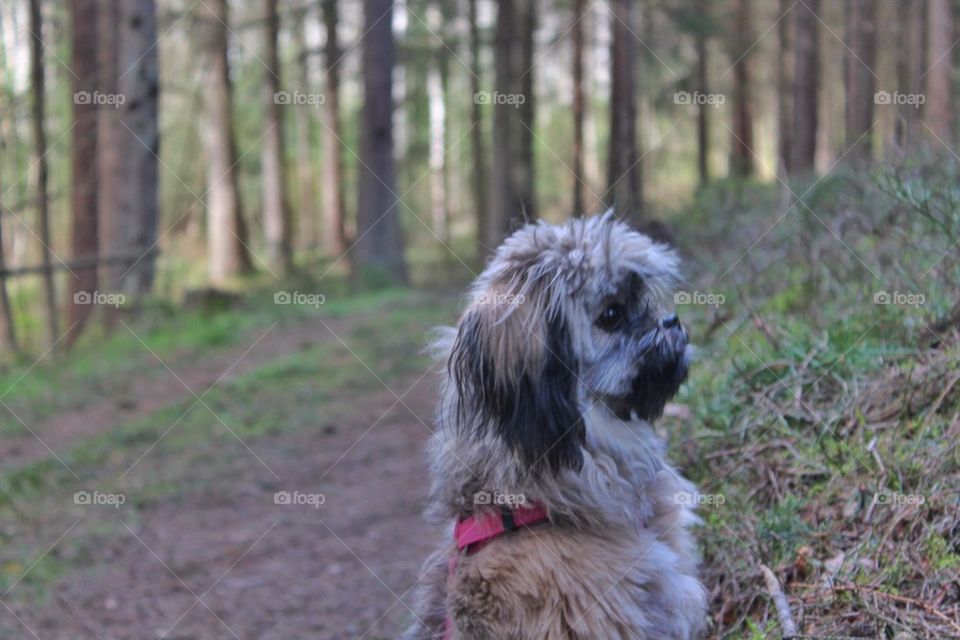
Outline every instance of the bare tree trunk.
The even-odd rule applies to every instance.
[[[901,2],[896,4],[896,20],[893,26],[895,42],[900,43],[899,53],[896,57],[896,74],[898,91],[915,96],[922,92],[924,32],[923,0],[917,0],[913,2]],[[897,153],[905,153],[910,150],[917,136],[917,127],[920,120],[920,105],[903,102],[897,105],[897,115],[894,126],[894,146]]]
[[[789,169],[794,174],[810,173],[814,171],[814,164],[818,121],[819,67],[818,18],[820,7],[820,0],[808,0],[803,4],[797,5],[795,9],[795,63],[793,93],[793,133],[791,137],[791,146],[792,160]]]
[[[480,91],[480,43],[476,8],[477,0],[468,0],[469,45],[471,74],[470,81],[473,98],[471,108],[472,127],[470,132],[471,138],[472,170],[472,184],[474,204],[476,211],[476,233],[479,257],[484,255],[494,247],[488,247],[486,243],[490,217],[487,193],[489,187],[487,175],[486,158],[484,149],[481,105],[478,99]]]
[[[7,289],[6,277],[0,274],[0,340],[7,351],[14,354],[18,352],[19,348],[14,323],[12,311]],[[5,252],[3,233],[3,220],[0,216],[0,270],[6,269]]]
[[[876,49],[877,9],[876,0],[849,0],[845,6],[846,32],[846,43],[849,48],[845,50],[844,63],[846,97],[845,102],[845,126],[847,159],[853,166],[867,166],[872,160],[872,139],[867,133],[872,127],[875,96],[875,72]]]
[[[298,108],[296,112],[297,134],[296,140],[298,199],[295,234],[300,238],[299,248],[314,249],[319,245],[315,180],[315,168],[312,149],[313,131],[311,112],[306,108]],[[296,14],[296,24],[293,29],[294,43],[298,58],[298,79],[302,90],[306,91],[310,84],[310,79],[306,38],[306,10]]]
[[[356,265],[361,279],[366,282],[407,282],[407,275],[397,197],[395,193],[395,175],[392,122],[393,108],[392,77],[395,55],[392,27],[392,0],[364,0],[364,31],[367,35],[363,42],[363,66],[364,100],[361,118],[361,133],[356,252]]]
[[[536,9],[535,0],[522,0],[517,3],[521,44],[518,70],[520,74],[520,93],[525,97],[518,109],[521,124],[519,142],[517,174],[521,212],[525,220],[531,220],[537,217],[535,189],[535,173],[533,148],[535,125],[534,58],[534,34],[536,26]]]
[[[31,84],[33,97],[32,114],[33,133],[36,156],[35,164],[37,169],[36,180],[37,218],[42,260],[48,343],[53,345],[59,337],[59,323],[51,255],[51,245],[47,191],[48,177],[48,166],[46,157],[47,143],[45,127],[45,72],[43,60],[43,25],[41,0],[30,0],[31,64]],[[8,315],[6,332],[10,348],[15,350],[16,342],[12,321],[12,317]],[[4,312],[9,315],[9,303],[4,282],[0,289],[0,305],[4,305]],[[0,252],[2,252],[2,237],[0,237]],[[4,266],[0,256],[0,267]]]
[[[121,246],[123,236],[132,225],[121,205],[124,182],[124,146],[121,140],[127,132],[121,123],[120,104],[97,104],[97,182],[98,234],[99,250],[107,254]],[[120,0],[97,0],[97,91],[105,97],[118,96],[120,23]],[[99,287],[113,291],[119,290],[119,278],[125,268],[122,264],[101,268]],[[113,314],[107,313],[108,321]]]
[[[280,274],[288,273],[292,266],[290,217],[286,201],[286,186],[284,164],[284,148],[281,106],[277,96],[280,91],[280,69],[278,49],[279,19],[277,11],[277,0],[263,0],[265,56],[264,65],[263,94],[265,114],[265,132],[263,136],[261,160],[262,164],[263,212],[264,229],[269,263]],[[308,105],[292,105],[296,108],[306,109]]]
[[[447,115],[446,94],[449,73],[447,47],[442,44],[431,53],[431,64],[427,72],[426,85],[428,97],[429,119],[429,160],[430,170],[431,214],[434,232],[445,244],[450,245],[450,204],[448,194],[448,171],[446,159]],[[444,26],[446,22],[441,13],[441,3],[437,2],[427,6],[426,20],[431,32],[437,34],[442,41],[447,42]]]
[[[751,104],[751,78],[750,67],[751,61],[750,52],[745,49],[754,42],[752,23],[752,0],[737,0],[736,12],[735,45],[733,49],[734,60],[739,60],[733,67],[734,82],[733,101],[734,133],[731,142],[731,174],[740,177],[750,176],[754,173],[753,144],[753,116]]]
[[[701,100],[697,106],[697,163],[699,184],[702,189],[710,180],[709,162],[709,110],[712,106]],[[705,25],[697,25],[695,36],[695,45],[697,60],[697,80],[698,90],[704,94],[710,94],[708,71],[707,33]],[[709,4],[704,0],[698,0],[698,8],[702,16],[708,16]]]
[[[584,214],[583,185],[585,179],[583,155],[584,123],[583,61],[584,37],[585,4],[584,0],[574,0],[572,37],[573,41],[573,112],[574,124],[573,147],[573,195],[572,212],[575,217],[580,217]]]
[[[72,174],[71,183],[71,207],[72,213],[71,252],[74,259],[98,255],[97,164],[97,108],[93,98],[97,88],[97,8],[85,0],[70,0],[73,29],[71,68],[73,72],[73,118],[74,122],[71,155]],[[73,344],[92,313],[91,296],[96,292],[98,284],[96,265],[74,270],[76,277],[70,280],[68,304],[68,320],[74,329],[66,340],[68,345]]]
[[[98,122],[99,240],[101,251],[107,255],[124,254],[140,254],[129,263],[117,262],[105,266],[101,270],[104,288],[132,295],[148,293],[152,287],[155,269],[155,246],[159,211],[158,194],[158,161],[159,145],[158,112],[159,94],[156,9],[154,0],[101,0],[98,15],[99,92],[115,98],[99,107]]]
[[[779,0],[779,13],[781,18],[777,26],[778,41],[777,60],[777,125],[778,135],[777,174],[783,177],[787,173],[790,166],[792,126],[792,83],[790,71],[790,53],[792,46],[790,27],[792,20],[790,13],[793,6],[796,11],[802,11],[803,7],[795,7],[790,0]]]
[[[618,216],[639,224],[643,217],[642,171],[637,146],[636,122],[637,118],[636,61],[636,38],[634,34],[638,31],[634,17],[634,3],[630,0],[613,0],[611,22],[612,37],[611,48],[611,118],[608,162],[608,186],[605,198],[607,205],[614,208]]]
[[[953,33],[951,0],[929,0],[928,9],[928,63],[930,67],[927,76],[927,96],[925,120],[931,132],[944,143],[948,145],[952,144],[952,119],[951,62]]]
[[[324,61],[326,83],[322,119],[325,130],[323,142],[322,194],[323,200],[323,241],[326,252],[331,255],[340,255],[346,250],[345,213],[343,190],[343,167],[341,134],[339,111],[340,93],[339,60],[341,54],[337,35],[338,13],[337,0],[322,0],[322,12],[326,38],[324,49]]]
[[[532,66],[533,0],[498,0],[495,45],[495,90],[491,97],[494,112],[493,131],[493,148],[503,155],[492,165],[491,178],[492,210],[486,241],[487,246],[494,247],[514,228],[535,215],[532,154],[533,102],[532,82],[533,78]]]
[[[216,285],[223,285],[231,278],[252,270],[247,244],[247,231],[243,218],[235,166],[237,157],[235,140],[233,135],[232,96],[227,49],[228,0],[205,0],[197,6],[198,20],[203,32],[200,42],[205,46],[207,57],[207,78],[205,84],[206,118],[204,142],[206,146],[208,193],[208,256],[211,281]]]

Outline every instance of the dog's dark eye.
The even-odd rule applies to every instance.
[[[619,303],[612,303],[605,308],[596,321],[597,326],[603,330],[609,332],[616,330],[622,323],[626,315],[626,311],[623,305]]]

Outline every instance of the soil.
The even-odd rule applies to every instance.
[[[422,515],[427,490],[424,445],[430,434],[435,375],[386,381],[402,400],[380,385],[352,410],[344,423],[259,438],[255,453],[280,476],[280,480],[250,456],[228,467],[226,480],[140,506],[133,517],[122,515],[120,535],[105,536],[106,542],[85,550],[84,569],[70,572],[49,586],[39,603],[12,597],[0,600],[0,638],[90,639],[107,640],[155,638],[186,639],[395,638],[414,616],[409,609],[420,564],[444,533],[429,529]],[[182,383],[163,369],[167,376],[147,375],[130,383],[131,395],[144,399],[131,406],[97,402],[79,411],[52,417],[40,428],[54,451],[80,438],[192,396]],[[234,376],[320,339],[334,339],[327,332],[312,325],[271,332],[230,371]],[[242,355],[249,342],[241,350],[225,352],[177,375],[199,395]],[[42,445],[19,439],[3,446],[4,466],[50,455]],[[302,500],[322,501],[308,496],[321,492],[323,504],[276,504],[276,491],[299,492]]]

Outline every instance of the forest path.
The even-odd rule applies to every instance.
[[[77,479],[46,452],[44,487],[12,493],[13,518],[2,518],[6,547],[0,559],[0,592],[9,589],[0,609],[0,638],[370,638],[394,638],[413,617],[409,609],[420,564],[444,533],[429,529],[422,516],[427,487],[423,448],[430,434],[435,395],[436,369],[421,353],[426,328],[450,319],[449,302],[414,294],[412,300],[370,312],[256,329],[242,342],[208,357],[161,364],[128,381],[129,394],[142,399],[134,404],[107,397],[78,411],[54,414],[46,420],[50,446],[75,452],[62,457]],[[75,491],[122,497],[122,504],[75,504]],[[24,445],[17,455],[28,464],[38,452]],[[278,503],[277,494],[294,496],[288,504]]]

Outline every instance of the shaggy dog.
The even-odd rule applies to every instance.
[[[404,637],[411,639],[543,640],[674,639],[699,637],[705,622],[705,593],[697,577],[697,554],[691,532],[694,487],[667,463],[664,446],[650,427],[687,375],[687,335],[675,315],[665,315],[659,301],[677,278],[678,260],[673,251],[632,230],[610,214],[557,226],[541,223],[526,226],[509,237],[471,288],[469,304],[455,329],[445,330],[436,347],[448,364],[436,429],[429,448],[433,480],[428,515],[439,527],[456,523],[457,544],[444,544],[424,564],[416,610],[417,620]],[[495,533],[469,545],[463,530],[492,525]]]

